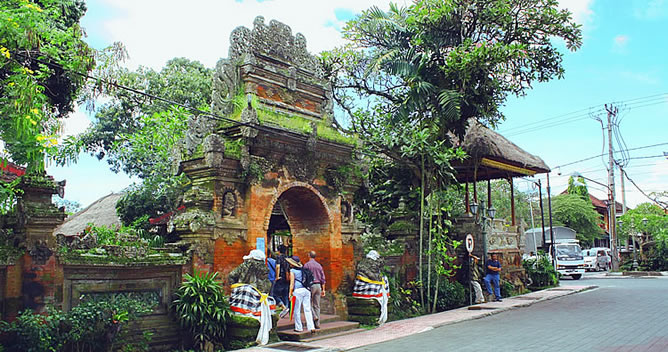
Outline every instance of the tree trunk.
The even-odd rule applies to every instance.
[[[423,240],[424,218],[424,188],[425,184],[424,169],[424,155],[421,155],[421,172],[422,170],[421,178],[420,201],[420,213],[419,246],[419,277],[421,285],[420,286],[420,292],[421,306],[424,307],[424,292],[423,269]]]

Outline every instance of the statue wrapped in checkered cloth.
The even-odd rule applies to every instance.
[[[357,267],[357,273],[352,296],[357,298],[366,299],[375,299],[380,303],[381,309],[380,316],[377,322],[381,325],[387,321],[387,306],[389,298],[389,288],[387,278],[380,273],[384,263],[378,252],[374,250],[368,252],[365,258],[360,261]]]
[[[264,262],[265,256],[263,252],[256,249],[250,252],[249,255],[243,257],[244,261],[241,265],[233,270],[229,276],[232,290],[230,298],[230,308],[235,314],[250,317],[256,319],[260,322],[260,328],[256,338],[256,342],[261,345],[267,344],[269,339],[269,333],[272,328],[272,321],[271,317],[275,308],[275,301],[268,293],[270,285],[268,278],[268,269]]]

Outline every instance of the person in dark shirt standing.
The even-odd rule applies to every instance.
[[[492,295],[492,291],[491,284],[495,285],[494,286],[494,293],[497,302],[501,302],[502,298],[500,292],[500,281],[501,263],[499,262],[497,253],[491,254],[491,259],[487,261],[487,273],[484,279],[485,286],[487,291],[489,295]]]
[[[310,251],[309,254],[310,260],[304,264],[304,268],[309,269],[313,273],[314,279],[310,289],[311,291],[311,302],[314,321],[316,330],[320,328],[319,320],[320,318],[320,299],[325,296],[325,286],[326,282],[324,272],[322,266],[315,260],[316,256],[316,251]]]
[[[281,245],[278,249],[279,253],[276,263],[276,270],[273,296],[277,302],[283,309],[280,315],[280,318],[284,318],[289,312],[289,286],[290,282],[289,275],[290,266],[286,260],[287,258],[286,253],[287,251],[285,246]]]

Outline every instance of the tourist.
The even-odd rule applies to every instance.
[[[480,283],[482,276],[481,268],[479,264],[479,257],[474,255],[470,254],[472,267],[471,270],[471,284],[474,290],[475,294],[475,304],[485,303],[485,301]]]
[[[322,266],[315,260],[316,256],[316,251],[310,251],[309,254],[310,260],[302,266],[310,270],[313,274],[314,279],[310,289],[311,291],[311,303],[313,314],[315,329],[320,329],[320,298],[325,296],[325,284],[326,282],[324,272]]]
[[[303,332],[303,327],[301,319],[301,308],[303,305],[304,313],[306,318],[307,328],[311,333],[315,333],[315,328],[311,308],[311,293],[302,283],[302,265],[298,256],[293,256],[290,258],[285,258],[291,266],[290,273],[290,287],[289,289],[290,297],[294,297],[292,311],[293,309],[294,325],[294,331],[299,332]]]
[[[267,258],[267,262],[266,264],[269,270],[268,278],[271,283],[271,288],[269,292],[269,295],[273,297],[273,291],[275,283],[276,275],[276,260],[272,257],[271,253]]]
[[[280,314],[280,318],[284,318],[289,312],[289,289],[290,281],[289,270],[290,266],[286,260],[287,259],[286,254],[287,249],[284,245],[280,245],[278,249],[278,255],[276,263],[276,272],[274,290],[274,296],[277,302],[283,309]]]
[[[497,302],[501,302],[502,298],[500,292],[500,281],[501,263],[499,262],[497,253],[491,254],[491,259],[487,261],[487,273],[484,279],[485,284],[488,295],[492,295],[492,289],[490,283],[494,285],[494,294]]]

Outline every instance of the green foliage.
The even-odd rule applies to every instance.
[[[591,201],[582,199],[579,195],[566,194],[562,194],[552,198],[552,203],[553,221],[558,224],[568,227],[576,231],[578,240],[582,243],[592,245],[593,239],[598,238],[603,234],[603,230],[599,225],[601,222],[601,216],[595,211]]]
[[[108,155],[112,170],[121,170],[138,175],[148,171],[145,161],[115,155],[124,152],[123,148],[128,145],[140,149],[150,147],[142,143],[144,138],[150,139],[150,131],[156,131],[161,136],[168,137],[165,142],[173,143],[171,133],[178,135],[185,129],[186,115],[174,116],[170,119],[165,119],[165,113],[173,110],[171,104],[163,101],[150,99],[122,89],[110,91],[112,100],[97,111],[96,120],[89,130],[78,137],[84,149],[95,154],[101,159]],[[185,58],[172,58],[159,73],[150,68],[141,66],[135,71],[130,71],[124,68],[115,73],[113,79],[120,84],[190,107],[207,109],[211,101],[211,87],[213,70],[205,67],[197,61],[191,61]],[[154,140],[159,143],[154,147],[170,150],[167,144],[163,145],[159,139]],[[160,132],[159,119],[169,123]],[[132,135],[140,144],[136,147]],[[152,117],[156,115],[160,116],[157,120]]]
[[[116,203],[116,211],[123,224],[136,226],[146,229],[148,225],[142,220],[150,218],[155,218],[174,210],[179,206],[184,191],[187,186],[187,178],[183,175],[175,176],[167,175],[157,176],[158,177],[146,179],[140,184],[133,184],[125,190],[125,195]]]
[[[436,288],[437,292],[436,308],[435,312],[440,312],[465,306],[468,304],[468,294],[466,288],[460,283],[456,281],[450,281],[446,279],[440,279],[437,286],[435,281],[433,279],[432,285]]]
[[[587,202],[591,202],[591,201],[584,177],[579,177],[575,178],[571,176],[568,181],[567,193],[572,195],[576,195]]]
[[[540,208],[540,204],[536,201],[531,200],[532,194],[519,191],[515,180],[514,194],[515,202],[515,213],[518,223],[523,223],[530,227],[532,223],[531,215],[533,210],[533,219],[535,227],[541,227]],[[510,196],[510,183],[506,180],[493,180],[491,183],[491,192],[492,204],[497,211],[495,217],[498,219],[504,219],[507,223],[511,223],[511,216],[512,216]],[[477,186],[478,199],[487,201],[487,184],[481,181]],[[545,208],[545,217],[547,220],[547,208]],[[530,200],[532,205],[529,205]]]
[[[176,313],[176,317],[182,327],[191,334],[197,346],[201,349],[209,342],[217,346],[221,346],[225,337],[226,322],[231,313],[228,302],[224,294],[222,286],[216,279],[218,273],[196,272],[193,276],[186,274],[185,279],[175,294],[175,298],[172,305]]]
[[[553,266],[548,256],[541,252],[537,257],[523,260],[522,264],[527,274],[532,282],[529,288],[532,289],[542,289],[548,287],[552,287],[557,285],[559,281],[559,274]]]
[[[640,261],[639,265],[641,269],[650,270],[668,270],[668,228],[668,216],[662,208],[652,203],[643,203],[638,205],[635,209],[631,209],[619,218],[620,223],[618,234],[620,239],[628,240],[629,237],[635,235],[635,239],[640,249],[638,257]]]
[[[390,291],[392,295],[390,302],[392,306],[388,313],[388,321],[399,320],[421,315],[423,311],[420,301],[419,295],[420,291],[420,283],[416,281],[411,281],[403,284],[397,276],[391,276],[388,278]]]
[[[78,306],[74,307],[68,312],[63,312],[56,309],[50,308],[47,315],[36,314],[28,310],[21,312],[14,322],[0,322],[0,331],[6,335],[6,351],[10,352],[17,351],[39,352],[46,351],[83,351],[106,350],[113,348],[114,339],[124,325],[144,314],[151,312],[152,307],[143,302],[133,300],[124,296],[120,296],[109,300],[83,300]]]
[[[56,138],[61,120],[73,111],[73,105],[77,95],[85,82],[84,78],[62,68],[83,73],[91,71],[94,66],[94,52],[83,40],[83,30],[77,25],[86,8],[82,1],[62,0],[45,0],[37,2],[21,0],[8,0],[0,3],[0,96],[0,137],[4,142],[7,152],[13,161],[19,164],[28,164],[29,169],[43,170],[44,152],[57,144]]]

